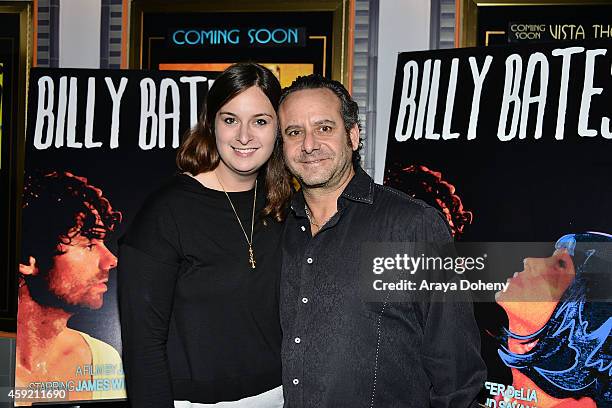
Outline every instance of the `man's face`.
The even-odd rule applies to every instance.
[[[292,174],[298,178],[304,188],[329,187],[335,187],[345,181],[347,175],[352,173],[352,152],[358,148],[359,138],[359,131],[356,124],[347,135],[340,111],[340,100],[332,91],[325,88],[300,90],[292,93],[283,101],[279,109],[279,117],[283,142],[284,155],[286,164]]]
[[[58,248],[62,253],[53,257],[53,264],[48,273],[47,279],[49,292],[54,295],[61,301],[67,305],[92,309],[99,309],[103,304],[103,296],[107,289],[107,284],[109,276],[109,270],[117,266],[117,258],[109,251],[104,242],[106,231],[97,213],[93,210],[96,217],[96,227],[91,231],[84,234],[80,232],[70,240],[69,244],[59,243]]]

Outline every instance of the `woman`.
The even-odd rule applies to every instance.
[[[609,301],[612,278],[612,235],[590,232],[589,233],[565,235],[557,241],[553,255],[548,258],[528,258],[524,260],[525,269],[513,277],[506,293],[498,293],[497,301],[507,313],[510,327],[506,332],[507,344],[500,347],[499,354],[505,364],[511,367],[514,388],[524,388],[525,395],[529,395],[528,390],[536,390],[537,402],[516,401],[530,406],[545,407],[603,407],[612,405],[612,386],[610,382],[612,375],[612,305]]]
[[[246,63],[231,66],[216,79],[208,94],[202,118],[185,140],[177,153],[177,164],[182,173],[148,199],[121,242],[119,282],[123,347],[128,395],[133,407],[254,407],[269,408],[282,406],[280,354],[281,335],[278,312],[279,259],[277,252],[283,208],[290,191],[277,140],[277,109],[281,86],[271,72],[258,64]]]

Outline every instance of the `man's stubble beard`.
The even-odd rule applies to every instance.
[[[102,307],[95,307],[79,304],[73,304],[69,303],[61,297],[51,291],[47,280],[46,276],[36,275],[35,276],[27,275],[24,279],[29,290],[30,296],[35,302],[41,306],[64,310],[68,313],[73,314],[88,310],[96,310]]]
[[[331,188],[335,187],[342,184],[350,170],[352,163],[351,161],[346,161],[341,168],[337,172],[333,173],[327,177],[326,176],[326,180],[319,183],[308,183],[301,177],[297,177],[301,184],[304,189]]]
[[[353,166],[352,159],[353,152],[350,137],[347,133],[347,144],[341,154],[342,164],[334,169],[332,169],[330,174],[326,176],[324,181],[318,182],[308,183],[303,175],[300,175],[290,169],[288,170],[298,179],[303,189],[332,188],[337,187],[345,181],[347,174],[349,174]],[[332,161],[336,156],[331,157]]]

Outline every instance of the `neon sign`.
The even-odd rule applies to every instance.
[[[261,46],[265,47],[294,46],[303,46],[305,42],[305,28],[257,28],[239,29],[235,28],[233,29],[180,29],[172,31],[170,38],[171,44],[177,46],[213,46],[222,45],[229,46],[236,45]]]

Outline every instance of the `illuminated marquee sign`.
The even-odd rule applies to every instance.
[[[292,28],[242,28],[220,29],[208,29],[186,28],[171,30],[168,40],[172,46],[187,47],[228,46],[271,47],[300,47],[305,45],[305,28],[290,27]]]
[[[573,20],[575,21],[552,22],[519,22],[513,21],[508,24],[508,43],[539,42],[548,42],[599,39],[612,39],[612,25],[610,22]]]

